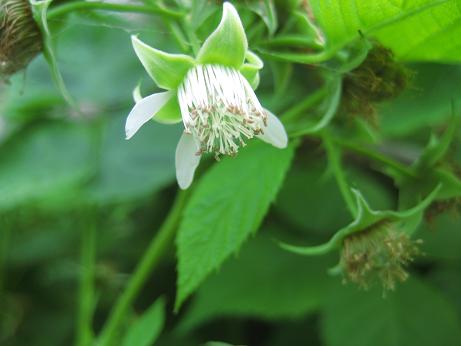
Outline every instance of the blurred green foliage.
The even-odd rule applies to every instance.
[[[123,123],[133,104],[131,92],[139,82],[144,96],[157,90],[136,58],[128,35],[139,33],[150,43],[172,53],[190,49],[186,30],[194,31],[199,39],[205,38],[220,19],[219,1],[148,1],[138,4],[186,11],[189,25],[184,31],[180,21],[160,12],[153,15],[83,10],[49,20],[60,71],[80,110],[70,108],[54,86],[44,57],[40,54],[24,71],[11,76],[9,84],[0,84],[0,344],[7,346],[69,345],[79,340],[79,307],[82,303],[81,281],[89,269],[81,259],[85,230],[95,229],[96,256],[93,269],[92,296],[86,296],[90,318],[89,340],[100,333],[141,258],[168,215],[177,192],[174,174],[174,151],[183,127],[147,123],[131,141],[124,141]],[[237,345],[418,346],[461,345],[461,244],[459,199],[438,199],[421,223],[415,236],[424,240],[421,256],[410,265],[411,279],[384,295],[379,286],[365,292],[326,271],[338,263],[337,253],[315,258],[298,256],[282,250],[275,241],[281,239],[300,244],[321,244],[352,220],[318,134],[314,133],[294,139],[284,152],[252,141],[237,157],[203,164],[186,206],[175,245],[171,240],[155,271],[150,272],[122,320],[114,345],[226,345],[215,340]],[[326,85],[335,66],[350,64],[351,52],[343,47],[362,39],[357,30],[389,47],[412,72],[408,87],[400,96],[375,105],[375,123],[362,114],[345,114],[340,107],[328,127],[341,145],[343,172],[350,186],[359,190],[374,210],[397,209],[402,203],[402,191],[416,198],[430,184],[420,175],[404,177],[383,159],[383,154],[407,168],[418,159],[432,135],[443,134],[451,117],[460,115],[461,75],[460,27],[461,9],[460,1],[387,1],[371,3],[366,1],[235,1],[244,23],[252,50],[260,52],[266,61],[257,95],[265,106],[278,113],[291,131],[318,121],[335,97]],[[458,178],[461,169],[458,128],[444,158],[426,170],[444,168]],[[324,61],[302,61],[320,53],[319,32],[326,43]],[[289,112],[321,89],[325,91],[296,114]],[[183,307],[174,313],[176,296]],[[68,1],[56,1],[51,7],[65,6]]]

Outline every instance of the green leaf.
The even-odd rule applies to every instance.
[[[248,147],[241,151],[236,159],[227,158],[209,170],[199,183],[186,209],[177,235],[178,277],[178,290],[176,304],[177,309],[189,295],[194,292],[209,274],[220,267],[224,260],[237,251],[245,240],[257,230],[282,184],[286,172],[289,168],[294,151],[294,144],[283,150],[261,143],[252,143]]]
[[[209,277],[198,291],[196,296],[180,327],[182,331],[188,330],[208,321],[223,317],[242,317],[272,320],[290,318],[299,318],[318,309],[326,298],[326,290],[330,278],[324,268],[328,265],[325,258],[318,259],[304,258],[280,250],[275,243],[267,237],[259,236],[244,246],[241,253],[235,258],[225,263],[218,273]]]
[[[23,204],[35,201],[43,201],[44,197],[81,184],[93,171],[92,163],[95,157],[92,142],[92,133],[86,126],[55,122],[33,127],[18,133],[1,147],[0,154],[0,161],[2,165],[0,172],[0,209],[7,209],[16,207]]]
[[[319,0],[310,1],[315,18],[327,37],[328,50],[337,50],[356,38],[359,30],[365,34],[378,37],[382,44],[392,49],[398,58],[409,61],[434,61],[457,62],[461,61],[461,25],[457,25],[461,20],[461,7],[458,0],[414,0],[395,2],[395,1],[341,0],[332,2]]]
[[[136,36],[132,36],[132,41],[133,47],[139,59],[149,75],[159,87],[168,90],[176,89],[184,79],[188,70],[194,66],[194,61],[192,57],[180,54],[172,54],[166,53],[149,46],[143,42],[139,40]]]
[[[402,345],[413,346],[458,345],[461,338],[461,328],[460,321],[452,305],[437,291],[431,287],[415,279],[411,279],[406,283],[401,285],[397,291],[388,293],[386,297],[382,298],[382,292],[378,290],[364,292],[350,286],[341,286],[333,291],[324,311],[322,321],[322,334],[326,346],[398,346]]]
[[[236,10],[232,4],[225,2],[223,6],[223,15],[220,23],[216,29],[205,41],[198,54],[197,59],[200,64],[218,64],[233,67],[239,69],[244,62],[248,46],[246,35],[242,23]]]
[[[165,304],[164,299],[160,298],[152,304],[144,314],[131,325],[124,338],[122,345],[125,346],[146,346],[153,345],[160,334],[164,324],[165,316]]]

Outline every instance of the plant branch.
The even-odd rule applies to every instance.
[[[346,204],[353,217],[355,218],[357,214],[357,207],[355,203],[355,200],[350,187],[346,179],[343,168],[341,166],[341,150],[337,147],[335,145],[332,139],[329,134],[324,131],[322,135],[323,144],[327,153],[328,160],[329,166],[332,170],[341,193]]]
[[[76,1],[78,2],[65,3],[49,10],[47,16],[49,20],[57,18],[72,12],[84,10],[102,10],[118,12],[145,13],[145,14],[162,15],[172,18],[183,18],[184,13],[171,10],[161,6],[155,5],[144,5],[122,4],[118,4],[102,2],[98,2]]]
[[[180,219],[183,210],[186,204],[190,190],[179,192],[173,205],[166,219],[160,229],[154,237],[138,265],[125,290],[118,299],[100,335],[98,345],[101,346],[108,346],[113,345],[114,340],[117,336],[118,331],[128,311],[144,284],[160,261],[168,247],[172,244]]]

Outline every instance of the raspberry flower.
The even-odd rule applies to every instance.
[[[166,53],[151,47],[140,41],[136,36],[131,37],[135,52],[148,73],[157,85],[166,91],[150,95],[136,102],[127,119],[125,128],[127,140],[131,138],[148,120],[153,119],[161,123],[172,124],[182,121],[185,129],[178,143],[176,151],[176,176],[180,188],[187,189],[192,182],[195,170],[203,153],[213,153],[216,159],[223,155],[236,155],[239,149],[247,140],[256,137],[279,148],[286,148],[288,139],[284,127],[277,117],[261,106],[254,92],[259,82],[259,71],[263,66],[262,61],[253,53],[249,51],[246,36],[238,13],[229,2],[223,4],[223,15],[220,23],[214,32],[206,39],[195,58],[186,55]]]

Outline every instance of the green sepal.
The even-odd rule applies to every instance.
[[[439,137],[434,134],[432,134],[428,144],[424,150],[424,151],[415,164],[416,169],[423,170],[428,167],[432,167],[444,158],[450,147],[454,139],[457,132],[459,121],[457,117],[453,116],[450,120],[444,133]]]
[[[133,47],[139,59],[149,75],[159,87],[168,90],[172,90],[177,88],[185,78],[186,74],[195,64],[194,59],[189,56],[181,54],[169,54],[151,47],[139,40],[136,36],[132,36],[132,41]]]
[[[174,95],[155,115],[152,119],[156,121],[163,124],[174,124],[179,123],[182,119],[180,108],[178,101],[177,95]]]
[[[302,255],[322,255],[339,248],[346,237],[353,233],[364,231],[383,222],[399,222],[405,225],[404,231],[409,234],[413,233],[420,221],[424,210],[432,202],[439,192],[441,185],[439,185],[425,198],[412,208],[402,211],[378,211],[372,210],[362,195],[358,190],[353,189],[356,198],[357,212],[357,216],[350,224],[336,232],[334,236],[327,242],[321,245],[304,247],[305,246],[297,246],[279,242],[280,246],[287,251]]]
[[[214,32],[206,39],[199,52],[196,60],[201,64],[217,64],[232,67],[239,69],[244,62],[248,46],[246,35],[240,18],[236,10],[232,4],[226,2],[223,6],[223,15],[220,23]]]
[[[454,173],[449,170],[445,168],[440,168],[435,171],[436,181],[442,182],[442,188],[438,194],[437,199],[446,199],[455,198],[461,196],[461,181]]]
[[[259,70],[263,69],[264,63],[257,55],[250,51],[246,51],[246,61],[240,69],[240,72],[247,80],[255,91],[259,84]]]

